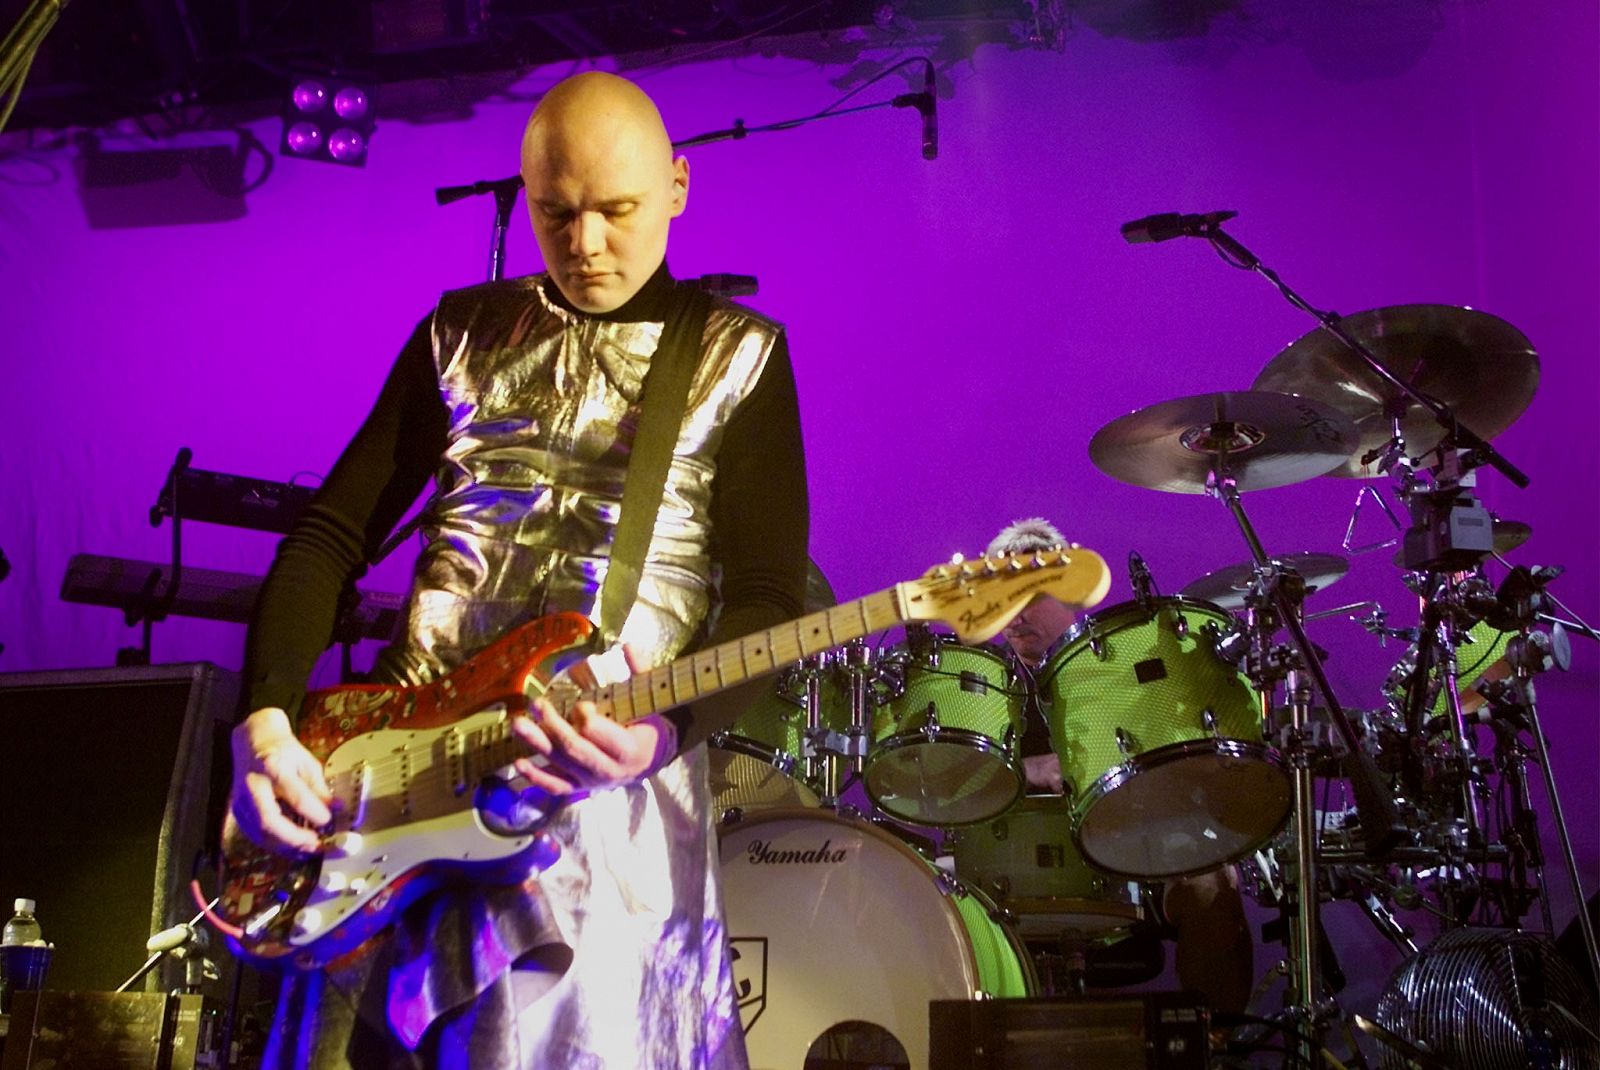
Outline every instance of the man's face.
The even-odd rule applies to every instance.
[[[1070,629],[1076,618],[1075,612],[1057,599],[1048,595],[1037,595],[1006,627],[1003,634],[1014,652],[1024,661],[1030,664],[1036,664],[1042,661],[1053,645]]]
[[[559,289],[574,306],[588,312],[611,312],[635,295],[664,259],[670,220],[681,214],[687,201],[688,163],[680,157],[674,160],[638,133],[624,126],[587,137],[546,136],[524,150],[523,171],[533,228],[546,267]]]

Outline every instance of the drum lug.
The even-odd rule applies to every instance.
[[[1120,726],[1115,729],[1116,745],[1124,758],[1133,758],[1139,750],[1136,740]]]
[[[1203,727],[1214,740],[1218,740],[1222,738],[1220,733],[1218,719],[1215,713],[1209,706],[1201,710],[1201,719]]]
[[[1107,656],[1104,637],[1097,635],[1091,635],[1088,642],[1089,648],[1091,652],[1098,660],[1105,661]]]
[[[930,742],[936,739],[942,727],[937,718],[937,709],[934,703],[929,702],[923,713],[924,721],[921,731],[928,738]]]
[[[1178,639],[1183,639],[1188,637],[1189,631],[1188,618],[1180,612],[1176,617],[1175,622],[1175,632]]]

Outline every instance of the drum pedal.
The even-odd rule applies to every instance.
[[[1124,997],[1045,997],[972,1000],[935,1000],[930,1002],[930,1070],[1049,1070],[1070,1065],[1075,1070],[1205,1070],[1209,1056],[1210,1013],[1197,997],[1187,993],[1155,993]]]

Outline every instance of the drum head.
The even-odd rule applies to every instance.
[[[1244,856],[1271,838],[1286,821],[1292,802],[1291,785],[1278,756],[1263,745],[1225,739],[1191,741],[1140,755],[1101,777],[1079,801],[1076,839],[1085,857],[1096,866],[1117,874],[1156,879],[1207,871]]]
[[[817,1040],[826,1033],[842,1041],[858,1037],[876,1053],[893,1054],[880,1030],[892,1036],[913,1068],[929,1066],[929,1000],[1029,994],[1032,979],[1018,941],[989,918],[986,903],[953,888],[927,861],[883,830],[823,811],[766,811],[720,829],[721,871],[734,974],[751,1067],[757,1070],[802,1070]]]
[[[797,762],[765,752],[754,746],[745,747],[742,740],[726,738],[718,745],[708,748],[708,779],[713,801],[713,814],[722,815],[733,809],[744,810],[819,806],[819,799],[815,791],[803,781],[792,776],[786,769],[793,769]]]
[[[986,737],[946,729],[934,741],[921,732],[892,738],[877,746],[865,777],[865,789],[876,804],[886,812],[909,823],[937,826],[954,826],[987,820],[1004,812],[1020,797],[1025,781],[1008,751],[998,748]]]

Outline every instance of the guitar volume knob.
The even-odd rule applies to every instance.
[[[361,834],[353,831],[344,831],[336,834],[329,838],[325,847],[325,853],[335,857],[349,857],[359,852],[364,842]]]

